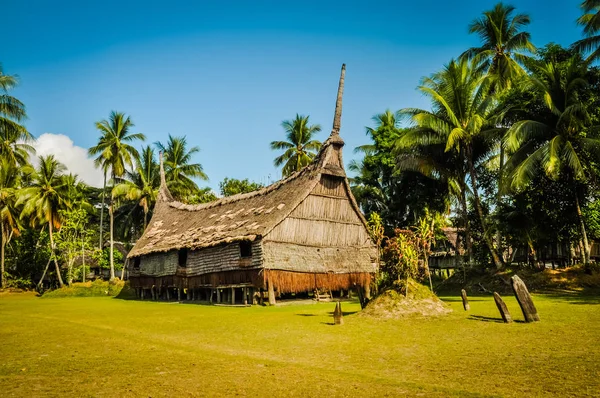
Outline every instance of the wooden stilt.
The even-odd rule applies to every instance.
[[[177,289],[177,300],[180,301],[181,301],[181,297],[182,289],[178,288]]]
[[[221,294],[220,289],[217,288],[216,290],[217,296],[217,303],[221,303]]]
[[[248,298],[247,296],[248,288],[244,287],[243,289],[242,287],[243,300],[243,304],[246,305],[248,304]]]
[[[235,289],[233,286],[231,289],[231,295],[230,300],[231,298],[231,304],[234,305],[235,303]]]
[[[166,290],[167,301],[170,301],[171,300],[170,289],[171,288],[167,287]]]
[[[268,297],[269,305],[274,305],[276,304],[276,300],[275,295],[273,283],[272,284],[271,280],[268,280],[267,286],[268,284]]]
[[[211,304],[213,303],[213,299],[214,291],[213,289],[210,289],[210,293],[209,302]]]
[[[190,301],[192,300],[192,291],[190,290],[193,290],[188,288],[187,291],[187,300]]]
[[[157,299],[155,297],[155,292],[154,285],[150,288],[151,298],[153,300]]]

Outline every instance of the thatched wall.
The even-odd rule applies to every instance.
[[[174,275],[177,269],[178,259],[178,251],[169,251],[171,252],[163,253],[149,254],[140,258],[139,274],[143,275],[159,277],[169,275]],[[130,261],[130,265],[134,262]]]
[[[345,273],[341,274],[325,273],[304,273],[276,270],[264,270],[265,281],[271,280],[276,290],[281,293],[294,293],[308,291],[313,291],[316,289],[330,290],[334,291],[343,289],[347,290],[358,286],[363,287],[369,285],[371,280],[372,274],[368,273]]]

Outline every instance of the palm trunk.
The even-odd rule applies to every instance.
[[[463,182],[463,186],[461,188],[461,200],[462,214],[463,224],[465,231],[465,241],[467,249],[468,261],[469,267],[473,267],[473,247],[469,222],[468,217],[468,211],[466,197],[466,186]]]
[[[579,194],[575,193],[575,201],[577,214],[579,219],[582,238],[583,244],[583,251],[582,256],[584,263],[584,265],[588,265],[590,261],[590,249],[588,240],[584,221],[579,201],[578,195]]]
[[[504,165],[504,149],[501,144],[500,151],[500,156],[499,173],[497,185],[497,204],[496,202],[497,211],[499,211],[502,200],[502,181]],[[496,237],[495,238],[496,242],[496,246],[500,251],[501,243],[501,234],[499,228],[496,233]],[[504,255],[502,257],[504,260]]]
[[[50,263],[52,260],[52,254],[51,254],[48,260],[41,278],[37,285],[39,291],[49,267]]]
[[[6,285],[5,276],[5,245],[6,245],[4,229],[3,225],[0,225],[1,240],[0,241],[0,285],[2,289],[4,289]]]
[[[144,227],[142,233],[146,231],[145,230],[147,226],[147,216],[148,210],[146,209],[144,209]]]
[[[115,279],[114,258],[113,252],[114,244],[114,201],[112,195],[112,191],[111,191],[109,211],[110,223],[110,281],[113,281]],[[113,190],[115,185],[115,177],[113,172],[112,180],[113,178]]]
[[[55,246],[53,236],[53,231],[52,218],[49,222],[49,235],[51,247],[51,258],[53,258],[56,270],[57,276],[59,282],[59,286],[62,288],[64,285],[60,271],[60,269],[55,253]]]
[[[85,274],[86,270],[85,263],[85,258],[84,243],[84,239],[82,236],[82,247],[81,251],[82,255],[82,282],[85,283]]]
[[[103,219],[105,200],[106,180],[106,171],[104,174],[104,179],[102,195],[102,201],[100,217],[100,222],[99,241],[99,249],[102,250],[103,248]]]
[[[472,148],[469,146],[467,154],[472,186],[475,202],[476,210],[478,214],[483,231],[485,241],[492,256],[492,258],[497,269],[501,269],[503,265],[496,250],[495,249],[486,224],[482,209],[478,192],[477,181],[477,176],[472,156]]]

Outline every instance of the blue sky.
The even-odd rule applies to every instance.
[[[290,2],[196,1],[22,1],[6,1],[2,6],[4,39],[0,52],[5,74],[18,74],[22,84],[12,93],[26,104],[29,117],[27,128],[40,138],[39,153],[54,153],[92,185],[100,181],[82,150],[94,144],[98,136],[93,123],[107,117],[111,110],[127,112],[135,122],[135,131],[145,133],[148,142],[166,141],[167,135],[186,135],[189,143],[202,148],[196,159],[211,179],[207,184],[216,190],[223,177],[245,178],[266,183],[278,179],[281,172],[271,164],[276,154],[269,149],[269,141],[284,139],[280,121],[293,118],[296,113],[307,115],[324,129],[317,138],[324,140],[331,129],[340,64],[347,64],[341,135],[346,140],[345,162],[353,158],[352,148],[368,142],[364,132],[374,114],[406,107],[428,107],[427,103],[415,89],[421,77],[430,74],[469,47],[479,44],[476,37],[467,34],[468,23],[497,1],[441,1],[339,2],[317,1]],[[575,25],[580,0],[511,1],[518,11],[531,14],[530,33],[537,46],[552,42],[567,45],[580,38],[580,29]]]

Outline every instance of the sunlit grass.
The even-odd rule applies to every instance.
[[[450,315],[433,319],[416,318],[380,321],[357,315],[358,303],[344,303],[345,325],[331,326],[334,303],[274,307],[231,308],[188,304],[130,301],[108,298],[72,298],[45,300],[26,295],[0,295],[0,391],[2,396],[197,396],[214,395],[383,396],[413,395],[438,396],[533,396],[598,395],[600,390],[600,299],[594,295],[534,296],[542,321],[534,324],[502,324],[491,297],[471,298],[471,312],[465,313],[457,296],[444,298],[455,311]],[[513,298],[505,298],[516,321],[523,319]]]

